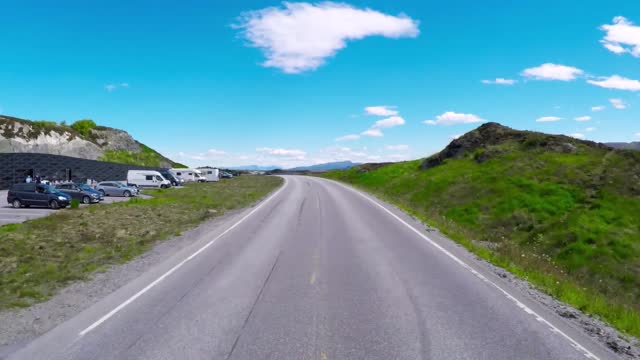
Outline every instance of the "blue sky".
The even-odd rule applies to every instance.
[[[254,164],[291,166],[337,160],[384,161],[420,158],[442,149],[454,136],[465,133],[486,121],[495,121],[515,128],[578,136],[597,141],[640,141],[640,1],[508,1],[504,0],[400,1],[353,1],[346,3],[283,3],[275,1],[71,1],[27,0],[4,3],[0,12],[0,40],[4,50],[0,59],[0,113],[23,118],[69,121],[88,117],[103,125],[126,129],[137,139],[186,164],[223,166]],[[335,140],[348,135],[355,139]]]

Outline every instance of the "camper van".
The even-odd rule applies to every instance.
[[[179,168],[175,169],[170,169],[171,172],[176,176],[181,178],[186,182],[191,182],[195,181],[195,179],[194,174],[192,170],[187,168]]]
[[[142,187],[161,188],[167,188],[171,187],[171,182],[163,177],[158,171],[146,170],[129,170],[127,177],[127,183],[142,188]]]
[[[207,168],[199,168],[197,169],[201,172],[201,176],[208,182],[215,182],[219,181],[219,176],[220,174],[219,169],[206,167]]]
[[[202,176],[200,171],[196,169],[180,168],[176,168],[178,169],[171,169],[170,171],[177,176],[185,180],[185,182],[202,182],[206,181]]]

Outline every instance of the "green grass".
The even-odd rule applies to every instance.
[[[109,162],[134,165],[154,167],[164,167],[167,159],[154,150],[144,145],[140,144],[141,148],[141,152],[135,152],[120,150],[105,150],[103,154],[99,160]],[[182,166],[181,164],[172,162],[172,167],[177,167]]]
[[[82,119],[84,120],[79,120],[73,123],[70,127],[86,138],[90,138],[91,136],[91,130],[97,127],[96,123],[92,120],[88,119]]]
[[[538,147],[535,137],[522,143],[509,142],[482,149],[497,155],[482,163],[474,161],[478,151],[459,159],[447,159],[443,165],[420,171],[421,160],[394,164],[370,171],[355,168],[350,170],[329,172],[326,177],[346,182],[375,194],[417,216],[484,258],[530,281],[546,292],[589,313],[599,316],[628,334],[640,337],[640,181],[640,154],[629,151],[615,151],[579,144],[576,153],[565,153]],[[491,248],[478,246],[483,242],[493,242]]]
[[[221,215],[230,210],[245,207],[264,197],[282,183],[282,178],[272,177],[242,176],[234,179],[216,183],[192,184],[182,189],[168,189],[148,191],[154,198],[145,200],[136,197],[128,202],[94,205],[77,209],[60,211],[48,217],[0,227],[0,308],[23,307],[49,298],[58,289],[71,281],[85,279],[91,273],[109,265],[126,262],[147,250],[156,242],[181,233],[212,217]]]

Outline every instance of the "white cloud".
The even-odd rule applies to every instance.
[[[614,75],[609,77],[598,77],[598,80],[586,80],[590,84],[604,88],[621,90],[636,91],[640,91],[640,81],[626,78],[622,77],[618,75]]]
[[[513,85],[518,82],[516,81],[518,80],[501,78],[497,78],[494,80],[483,80],[481,81],[483,84],[487,84],[506,85]]]
[[[585,135],[580,133],[575,133],[571,134],[568,134],[568,136],[578,139],[584,139],[585,137]]]
[[[609,100],[612,106],[616,109],[617,109],[621,110],[626,109],[626,105],[624,101],[621,99],[614,98]]]
[[[393,116],[388,118],[376,121],[372,127],[374,129],[390,128],[398,126],[403,125],[405,124],[405,120],[402,117],[398,116]]]
[[[522,71],[521,75],[527,78],[537,80],[554,80],[567,81],[574,80],[578,76],[579,76],[585,73],[581,70],[574,67],[549,63],[545,63],[537,67],[529,68]]]
[[[395,110],[396,106],[371,106],[365,108],[365,112],[369,115],[382,116],[393,116],[398,115],[399,111]]]
[[[216,149],[209,149],[207,152],[208,155],[217,156],[224,155],[228,154],[225,151]]]
[[[385,147],[387,150],[394,151],[408,151],[410,147],[408,146],[410,145],[388,145]]]
[[[348,41],[359,40],[369,36],[381,36],[389,38],[417,37],[419,33],[418,22],[405,15],[393,16],[369,9],[359,9],[345,3],[323,2],[317,4],[284,2],[282,7],[272,7],[244,13],[235,27],[242,30],[242,35],[249,41],[251,46],[261,49],[265,55],[266,59],[262,66],[278,68],[287,73],[298,73],[316,69],[325,63],[327,58],[334,56],[338,51],[346,47]]]
[[[111,92],[118,89],[119,88],[127,88],[129,87],[129,83],[123,82],[124,83],[114,84],[108,84],[103,87],[109,92]]]
[[[184,152],[178,152],[178,156],[182,158],[201,161],[215,160],[218,161],[226,158],[228,154],[225,151],[216,149],[211,149],[205,152],[194,154],[188,154]]]
[[[267,147],[262,148],[258,148],[255,150],[259,153],[261,153],[276,156],[287,157],[300,158],[304,158],[307,153],[304,151],[296,149],[271,148]]]
[[[581,122],[587,121],[591,120],[591,116],[579,116],[581,117],[576,117],[575,120]]]
[[[635,134],[635,137],[640,138],[640,132],[639,132]]]
[[[536,122],[555,122],[563,119],[561,117],[553,116],[544,116],[546,117],[541,117],[537,119],[536,118]]]
[[[455,140],[463,136],[465,134],[455,134],[451,136],[450,135],[450,139]]]
[[[447,125],[460,124],[475,123],[484,122],[485,120],[473,114],[469,114],[450,112],[446,112],[442,114],[437,116],[436,115],[436,120],[427,120],[422,123],[433,125]]]
[[[393,155],[389,155],[388,158],[393,161],[401,161],[406,160],[408,159],[408,155],[404,154],[391,154]]]
[[[349,134],[351,135],[347,135],[336,138],[335,141],[341,142],[340,141],[356,140],[360,138],[360,135],[354,134]]]
[[[376,137],[380,137],[384,136],[381,130],[377,128],[371,128],[373,129],[369,129],[361,133],[361,135],[365,136]]]
[[[590,109],[594,112],[597,112],[601,111],[605,109],[605,106],[595,106]]]
[[[628,53],[635,57],[640,57],[640,28],[624,17],[618,16],[613,19],[613,24],[602,25],[600,29],[606,32],[605,36],[600,42],[610,51],[616,54]]]
[[[584,131],[588,132],[592,132],[596,130],[596,128],[594,127],[589,127],[584,130]]]

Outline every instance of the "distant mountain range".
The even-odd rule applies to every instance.
[[[341,162],[334,162],[319,164],[308,166],[299,167],[288,169],[286,170],[291,171],[321,171],[338,170],[342,170],[349,169],[355,166],[362,165],[359,163],[354,163],[350,161],[343,161]]]
[[[345,170],[355,166],[362,165],[359,163],[354,163],[350,161],[343,161],[339,162],[334,162],[297,167],[293,168],[285,169],[285,171],[318,171],[341,170]],[[269,166],[251,165],[244,166],[240,166],[230,167],[229,170],[248,171],[270,171],[283,168],[273,165]]]
[[[604,144],[608,146],[617,149],[619,149],[640,150],[640,142],[632,142],[628,143],[620,142],[613,142],[611,143],[606,143]]]
[[[227,168],[230,170],[245,171],[269,171],[281,168],[277,166],[267,166],[251,165],[247,165],[245,166],[239,166],[231,167]]]

